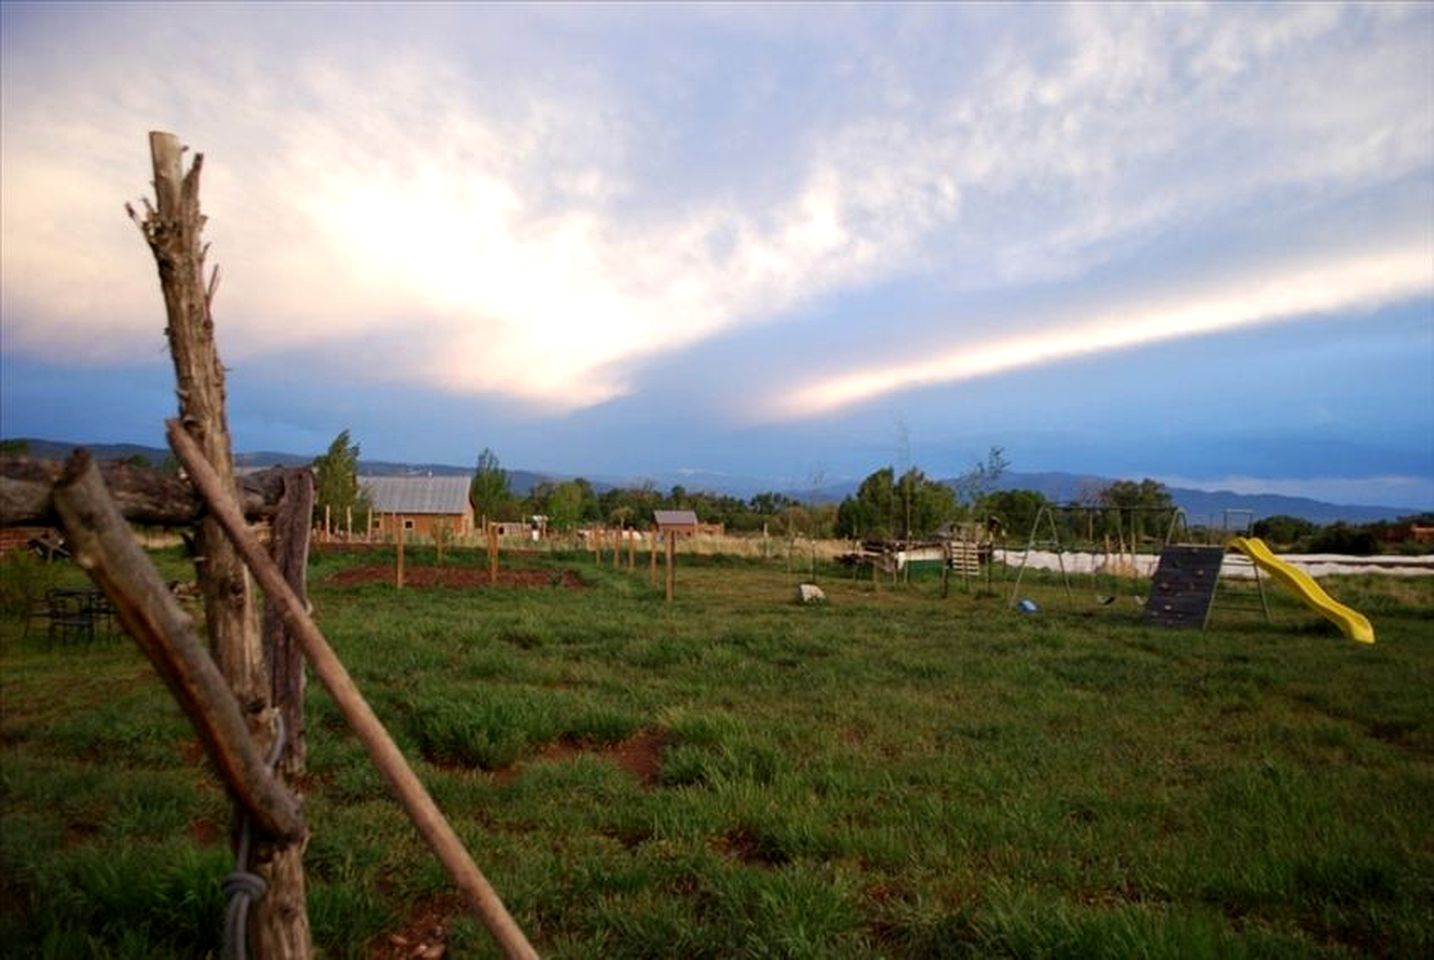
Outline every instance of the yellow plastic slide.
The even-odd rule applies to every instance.
[[[1358,612],[1336,601],[1327,594],[1313,578],[1298,568],[1282,560],[1259,538],[1235,537],[1229,546],[1249,556],[1252,561],[1298,594],[1304,602],[1337,626],[1349,639],[1370,644],[1375,642],[1374,630],[1369,620]]]

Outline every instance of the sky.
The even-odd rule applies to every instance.
[[[201,196],[221,284],[213,307],[236,449],[318,453],[347,428],[369,459],[468,464],[487,446],[509,467],[588,476],[746,478],[792,489],[859,478],[885,464],[958,475],[999,444],[1014,471],[1054,470],[1419,509],[1434,508],[1434,4],[893,5],[25,4],[0,5],[0,435],[159,445],[175,403],[154,261],[123,206],[151,193],[147,131],[168,129],[205,158]]]

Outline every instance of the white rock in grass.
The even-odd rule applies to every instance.
[[[806,604],[822,602],[826,602],[826,597],[821,588],[814,584],[803,583],[797,586],[797,599],[799,603]]]

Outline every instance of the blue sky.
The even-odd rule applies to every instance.
[[[938,476],[960,472],[999,443],[1016,470],[1062,470],[1418,508],[1434,507],[1434,5],[435,5],[3,5],[0,33],[0,434],[157,443],[174,404],[154,265],[122,206],[148,192],[147,130],[169,129],[205,155],[207,234],[224,275],[215,310],[238,448],[315,452],[346,427],[373,458],[468,463],[487,445],[509,466],[590,475],[666,475],[686,469],[801,486],[909,461]]]

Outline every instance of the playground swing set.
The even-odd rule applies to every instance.
[[[1135,557],[1141,528],[1140,518],[1146,513],[1169,513],[1158,561],[1150,577],[1147,598],[1133,597],[1142,606],[1144,623],[1171,628],[1206,628],[1211,617],[1227,555],[1235,552],[1250,561],[1259,604],[1267,623],[1272,622],[1262,576],[1266,574],[1292,591],[1307,605],[1336,626],[1350,640],[1371,644],[1376,640],[1371,622],[1357,611],[1333,599],[1309,574],[1278,557],[1262,540],[1251,535],[1251,511],[1226,510],[1217,544],[1194,544],[1183,510],[1177,507],[1103,507],[1078,504],[1043,505],[1034,520],[1010,593],[1009,604],[1017,606],[1021,584],[1033,550],[1053,551],[1068,605],[1076,605],[1055,512],[1084,515],[1088,538],[1094,542],[1095,517],[1100,514],[1103,528],[1113,528],[1118,552],[1112,554],[1110,532],[1105,534],[1106,554],[1105,572],[1141,576]],[[1105,606],[1115,601],[1115,596],[1097,596],[1096,602]],[[1237,531],[1231,521],[1238,517],[1244,520]]]

